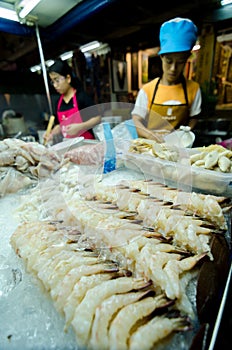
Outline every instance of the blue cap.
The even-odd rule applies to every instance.
[[[160,33],[159,37],[160,41],[160,48],[159,55],[167,53],[183,52],[187,51],[191,51],[197,39],[197,34],[198,30],[195,24],[189,19],[177,17],[162,24],[160,29]]]

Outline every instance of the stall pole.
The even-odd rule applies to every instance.
[[[228,299],[229,295],[229,290],[231,281],[232,271],[232,263],[231,263],[227,281],[226,284],[223,294],[223,295],[219,310],[215,324],[213,332],[210,343],[208,349],[209,350],[213,350],[215,346],[216,341],[218,334],[221,322],[222,322],[223,313],[225,308],[226,302]]]
[[[44,81],[46,93],[49,107],[50,115],[51,116],[53,115],[51,99],[48,82],[47,75],[46,67],[44,57],[42,46],[40,38],[39,28],[38,27],[38,23],[35,23],[36,36],[37,38],[38,45],[40,57],[42,70],[43,74]]]

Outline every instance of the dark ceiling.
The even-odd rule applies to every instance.
[[[136,0],[83,0],[51,25],[44,27],[39,27],[39,31],[45,60],[58,57],[62,53],[74,49],[79,46],[91,41],[96,40],[109,44],[113,53],[131,51],[153,47],[159,45],[158,36],[160,26],[162,22],[174,17],[187,17],[193,20],[198,27],[200,31],[203,24],[209,22],[213,22],[218,29],[231,25],[231,19],[227,11],[224,15],[220,11],[220,1],[216,0],[178,0],[174,1]],[[12,27],[8,26],[9,21],[2,20],[0,27],[0,70],[24,70],[40,62],[40,58],[35,30],[36,28],[16,23]],[[55,0],[42,0],[49,1],[50,6],[53,3],[59,5],[59,2]]]

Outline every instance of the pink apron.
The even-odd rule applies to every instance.
[[[58,102],[57,111],[57,115],[58,119],[61,129],[62,133],[65,138],[71,138],[83,136],[86,139],[92,139],[94,138],[91,132],[87,131],[82,131],[80,132],[76,135],[71,135],[67,134],[66,130],[66,126],[75,123],[82,123],[83,121],[80,114],[76,97],[76,92],[73,96],[73,108],[64,111],[60,111],[60,107],[63,99],[63,95],[61,95]]]

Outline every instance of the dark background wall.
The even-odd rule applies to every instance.
[[[37,74],[29,72],[0,71],[0,123],[2,118],[2,113],[7,109],[12,109],[24,116],[26,122],[29,127],[42,128],[46,125],[46,114],[50,114],[49,106],[45,87],[43,77]],[[53,107],[57,96],[52,88],[50,92]]]

